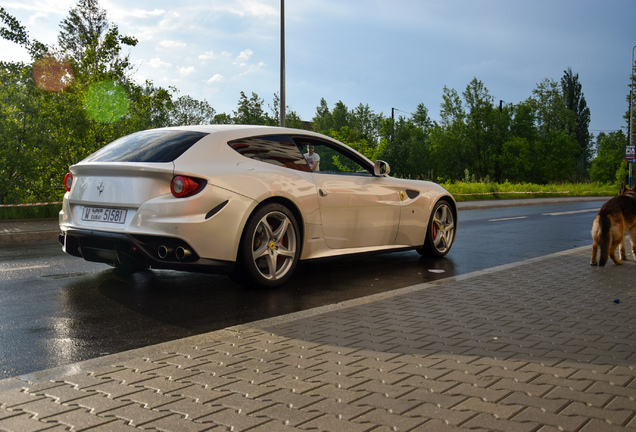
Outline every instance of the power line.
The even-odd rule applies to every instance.
[[[411,115],[411,116],[414,115],[413,113],[404,111],[396,108],[392,108],[392,113],[391,118],[394,119],[395,117],[395,111],[396,111]]]

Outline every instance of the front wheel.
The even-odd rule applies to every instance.
[[[260,286],[273,287],[281,285],[289,279],[296,267],[300,255],[299,232],[296,220],[292,213],[285,206],[278,204],[268,204],[256,211],[249,220],[245,229],[241,245],[241,266],[250,280]]]
[[[425,242],[422,248],[417,250],[421,255],[439,257],[445,256],[451,248],[455,237],[455,222],[454,213],[448,201],[442,200],[437,202],[432,212],[429,222]]]

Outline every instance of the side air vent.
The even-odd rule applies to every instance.
[[[222,209],[226,206],[229,201],[226,200],[226,201],[218,205],[212,209],[206,214],[205,218],[206,220],[210,218],[216,214]]]
[[[409,198],[410,199],[414,199],[418,197],[420,193],[419,191],[411,190],[406,190],[406,193]]]

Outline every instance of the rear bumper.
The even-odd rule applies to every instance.
[[[193,248],[186,242],[178,238],[160,236],[117,233],[101,231],[67,228],[60,232],[58,240],[62,247],[64,252],[70,255],[83,258],[88,261],[106,263],[117,267],[132,268],[149,267],[159,269],[168,269],[228,274],[233,270],[235,262],[214,260],[201,258]]]

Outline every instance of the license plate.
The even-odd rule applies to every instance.
[[[87,221],[104,222],[113,223],[124,224],[126,218],[127,210],[106,208],[84,207],[82,214],[82,220]]]

